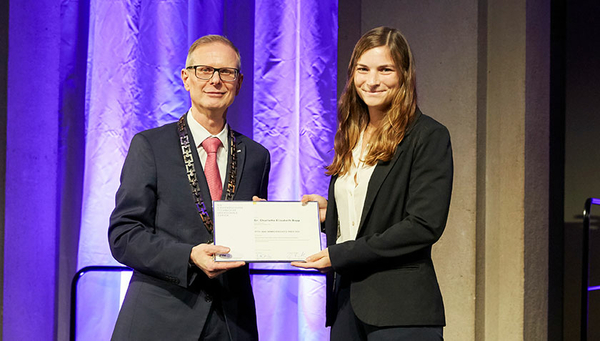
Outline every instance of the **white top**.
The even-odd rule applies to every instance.
[[[352,152],[352,164],[350,170],[344,175],[338,178],[335,183],[334,193],[337,208],[339,228],[338,238],[336,243],[342,243],[349,240],[355,240],[358,231],[369,181],[376,165],[370,166],[366,165],[361,159],[361,153],[363,141],[363,133],[361,133],[359,140]]]
[[[217,163],[222,184],[226,176],[228,156],[229,145],[228,130],[228,124],[226,123],[223,129],[219,134],[215,135],[210,134],[201,124],[194,119],[190,109],[187,114],[187,121],[194,141],[197,145],[197,149],[201,164],[204,169],[207,157],[207,153],[202,146],[202,142],[207,138],[212,137],[216,137],[221,140],[222,146],[217,151]]]

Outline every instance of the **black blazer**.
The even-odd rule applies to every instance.
[[[113,340],[198,340],[202,331],[213,301],[220,301],[227,318],[234,339],[257,340],[257,332],[255,306],[247,266],[229,271],[211,280],[198,268],[188,265],[192,247],[198,244],[211,242],[212,236],[205,228],[197,211],[183,160],[176,123],[157,128],[145,131],[134,136],[121,174],[121,184],[116,196],[116,206],[111,216],[108,234],[111,251],[116,260],[134,269],[133,275],[113,333]],[[266,199],[270,162],[269,153],[263,146],[236,132],[237,158],[237,179],[234,200],[250,200],[255,195]],[[207,209],[212,216],[212,202],[196,148],[192,148],[196,172]],[[196,145],[188,129],[192,147]],[[226,173],[229,174],[231,159]]]
[[[334,191],[336,177],[332,177],[329,189],[329,200],[325,224],[330,258],[334,271],[350,283],[350,299],[354,312],[361,321],[376,326],[445,326],[444,308],[431,257],[431,247],[441,236],[447,220],[452,187],[453,165],[450,137],[447,128],[417,110],[416,116],[390,162],[378,162],[369,182],[356,240],[336,244],[338,219]],[[336,307],[333,276],[328,276],[327,324],[331,325],[335,319]]]

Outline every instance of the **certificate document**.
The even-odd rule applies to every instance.
[[[222,245],[230,248],[230,253],[225,255],[217,255],[214,261],[278,262],[302,261],[307,257],[321,250],[320,239],[320,227],[318,202],[308,202],[305,206],[300,202],[260,201],[214,201],[213,205],[214,217],[214,245]]]

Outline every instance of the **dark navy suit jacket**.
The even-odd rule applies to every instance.
[[[198,244],[211,242],[212,236],[204,226],[196,208],[182,155],[176,122],[158,128],[145,131],[134,136],[121,174],[121,184],[116,196],[116,207],[111,216],[108,235],[111,251],[116,260],[134,269],[133,275],[113,333],[113,340],[198,340],[213,302],[219,302],[223,309],[234,340],[257,340],[257,332],[255,306],[247,266],[231,270],[211,280],[197,267],[188,264],[192,247]],[[254,195],[266,199],[270,162],[269,153],[263,146],[236,132],[237,176],[234,200],[251,200]],[[206,207],[212,217],[212,204],[207,184],[196,149],[192,148],[197,176]],[[192,147],[196,145],[188,129]],[[229,176],[231,160],[229,160],[226,180]]]
[[[329,198],[325,226],[331,263],[335,272],[350,282],[350,299],[353,310],[359,319],[368,324],[379,326],[444,326],[445,322],[443,302],[431,258],[431,247],[440,237],[445,227],[450,202],[453,174],[453,164],[450,137],[447,128],[417,110],[416,116],[390,162],[378,162],[369,182],[356,240],[336,244],[338,219],[334,191],[336,177],[332,177],[329,189]],[[327,325],[331,325],[335,319],[336,307],[333,276],[329,275],[328,282]]]

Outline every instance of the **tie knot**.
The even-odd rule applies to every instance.
[[[221,140],[215,137],[209,137],[202,142],[202,146],[208,154],[209,153],[216,153],[219,147],[222,145]]]

